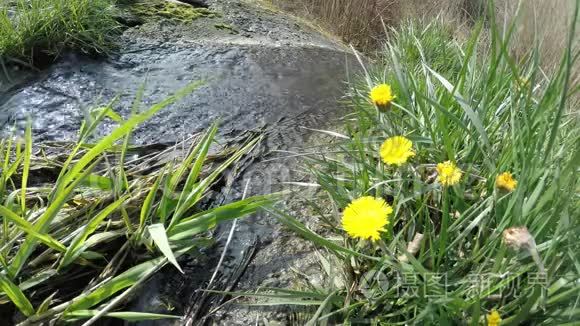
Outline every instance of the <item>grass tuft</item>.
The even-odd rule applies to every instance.
[[[92,55],[100,55],[110,53],[112,46],[112,39],[119,30],[119,24],[114,18],[115,9],[113,0],[19,0],[13,1],[3,0],[0,4],[0,57],[6,60],[14,59],[21,60],[34,65],[41,65],[59,56],[61,52],[67,49],[72,49]]]
[[[111,105],[92,111],[90,119],[83,123],[77,143],[43,144],[33,147],[31,129],[27,129],[25,142],[0,141],[0,160],[2,164],[0,180],[0,307],[16,309],[25,315],[21,325],[69,322],[87,318],[86,326],[104,316],[132,321],[180,317],[149,313],[117,311],[131,299],[131,294],[152,275],[169,263],[182,273],[178,258],[185,254],[196,255],[214,243],[208,232],[221,222],[252,214],[275,199],[276,195],[256,196],[219,206],[200,208],[200,202],[227,170],[255,147],[259,139],[241,139],[237,148],[219,148],[214,141],[218,125],[213,125],[208,131],[162,150],[131,146],[128,140],[133,129],[156,113],[199,87],[201,83],[194,83],[174,95],[142,112],[138,111],[141,95],[137,97],[132,116],[124,120],[112,111]],[[119,124],[110,134],[93,143],[89,142],[98,125],[107,117],[112,117]],[[3,319],[10,316],[3,311]]]

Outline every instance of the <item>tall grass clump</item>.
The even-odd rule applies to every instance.
[[[200,204],[216,181],[245,154],[252,150],[259,138],[247,140],[236,148],[220,148],[213,145],[218,126],[213,125],[205,133],[191,137],[189,149],[184,142],[160,151],[128,145],[131,131],[157,112],[195,89],[200,84],[193,84],[140,113],[135,105],[132,117],[124,120],[112,110],[112,104],[93,111],[90,119],[83,123],[77,143],[33,146],[31,128],[27,129],[24,141],[1,140],[0,145],[1,168],[0,189],[0,306],[3,322],[16,322],[22,325],[63,323],[88,319],[83,325],[89,325],[101,317],[121,318],[129,321],[180,317],[143,312],[122,311],[124,304],[131,300],[136,289],[165,265],[170,264],[183,273],[177,258],[185,254],[198,255],[214,242],[208,232],[221,222],[251,214],[270,201],[273,196],[255,196],[220,206]],[[113,119],[119,125],[110,134],[94,141],[93,133],[104,119]],[[139,95],[135,103],[142,102]]]
[[[41,64],[56,57],[65,49],[72,49],[91,54],[106,54],[111,50],[112,38],[119,29],[119,25],[114,16],[115,9],[113,0],[1,0],[0,5],[0,57],[4,60],[21,60],[29,64],[33,64],[39,60]]]
[[[566,34],[567,43],[558,68],[552,76],[541,74],[541,58],[537,47],[530,50],[524,60],[515,60],[509,50],[514,25],[502,27],[491,18],[484,38],[484,24],[477,24],[466,44],[457,44],[439,24],[402,26],[393,33],[384,49],[382,63],[366,70],[365,76],[352,89],[353,112],[347,116],[347,124],[338,149],[310,156],[308,165],[320,189],[330,198],[315,205],[315,211],[320,212],[318,230],[325,229],[325,234],[316,234],[296,219],[282,212],[276,212],[282,222],[331,255],[319,255],[329,281],[324,287],[308,284],[307,290],[264,293],[270,300],[264,304],[289,304],[314,305],[319,307],[309,323],[372,323],[394,325],[521,325],[576,325],[580,317],[580,213],[577,172],[580,161],[578,120],[570,101],[580,89],[570,84],[570,75],[579,55],[573,46],[579,9],[576,4],[573,23]]]

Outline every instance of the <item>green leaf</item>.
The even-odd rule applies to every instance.
[[[25,146],[23,167],[22,176],[21,197],[20,199],[22,216],[26,216],[26,196],[27,186],[30,168],[30,161],[32,154],[32,139],[31,122],[29,121],[26,128],[25,135]]]
[[[35,230],[34,226],[4,206],[0,205],[0,215],[7,219],[8,221],[12,221],[16,226],[18,228],[29,235],[39,240],[51,248],[60,252],[64,252],[67,248],[57,240],[46,234],[43,234]]]
[[[56,291],[54,292],[43,300],[43,301],[39,306],[36,312],[36,315],[40,315],[46,312],[49,308],[53,301],[54,296],[59,292]]]
[[[100,162],[97,160],[80,175],[69,187],[58,193],[55,199],[47,208],[34,225],[34,230],[40,233],[46,230],[50,224],[50,221],[56,216],[75,188],[95,167]],[[36,237],[33,235],[29,235],[20,247],[13,260],[10,266],[9,273],[14,276],[16,276],[24,265],[26,261],[36,246],[37,244]]]
[[[184,219],[172,230],[168,231],[169,238],[172,243],[180,240],[190,238],[195,235],[209,230],[216,226],[218,223],[248,215],[256,212],[261,208],[272,203],[273,200],[279,198],[280,194],[272,194],[274,195],[255,196],[198,213],[190,217]]]
[[[522,209],[522,216],[524,217],[528,215],[531,210],[532,210],[538,199],[543,192],[545,186],[545,182],[547,178],[550,173],[550,169],[546,169],[544,174],[541,179],[537,184],[534,190],[530,196],[525,200]]]
[[[118,312],[111,312],[104,315],[108,317],[121,319],[134,322],[137,321],[151,320],[172,319],[180,319],[181,316],[170,315],[164,314],[148,313],[140,312],[120,311]],[[66,317],[81,318],[89,318],[95,316],[100,312],[97,310],[77,310],[68,313]]]
[[[491,148],[489,137],[484,127],[481,119],[477,113],[473,110],[466,99],[460,95],[456,93],[455,87],[446,79],[442,76],[430,68],[426,67],[456,99],[460,106],[464,111],[478,132],[480,134],[484,152]],[[490,169],[494,170],[494,166],[490,165]],[[491,161],[487,160],[489,164],[492,164]]]
[[[22,282],[18,285],[20,289],[24,291],[44,282],[53,276],[57,274],[57,271],[53,269],[47,269],[49,270],[44,270],[34,275],[25,281]]]
[[[548,142],[546,146],[543,163],[546,163],[549,158],[558,135],[558,131],[561,127],[561,119],[567,107],[567,103],[569,100],[568,94],[569,90],[569,84],[574,81],[571,80],[572,68],[574,64],[574,59],[577,58],[578,53],[572,53],[572,51],[576,49],[577,38],[576,31],[580,7],[578,0],[575,5],[569,32],[563,65],[564,69],[564,84],[561,88],[560,102],[554,119],[553,119]],[[577,78],[576,74],[573,78]]]
[[[338,291],[336,291],[330,294],[329,294],[327,298],[322,302],[317,310],[310,320],[304,325],[307,326],[314,326],[319,324],[318,319],[322,314],[325,310],[329,309],[330,308],[326,308],[330,306]]]
[[[92,291],[87,293],[84,293],[73,299],[73,303],[65,310],[65,315],[72,311],[88,309],[102,302],[122,290],[133,286],[137,283],[145,280],[154,272],[158,270],[168,262],[167,258],[163,257],[160,257],[144,262],[129,269],[109,280],[103,283]],[[194,248],[192,247],[186,247],[175,252],[175,257],[178,257]]]
[[[129,195],[126,195],[113,202],[97,214],[83,227],[83,231],[78,234],[71,243],[67,249],[59,265],[59,270],[73,262],[84,250],[86,240],[99,226],[105,219],[115,211],[128,199]]]
[[[105,137],[99,140],[99,142],[80,158],[78,161],[64,177],[64,186],[77,177],[80,172],[93,161],[96,157],[100,155],[113,145],[116,141],[130,132],[133,128],[149,119],[160,110],[189,94],[194,90],[201,86],[202,82],[197,82],[189,85],[180,90],[173,95],[154,105],[148,110],[141,114],[136,115],[130,118]]]
[[[169,228],[180,220],[182,214],[194,204],[190,197],[194,184],[197,180],[204,163],[211,144],[217,132],[217,123],[214,123],[206,133],[202,139],[198,144],[191,152],[186,159],[181,165],[177,172],[172,177],[170,183],[170,188],[173,192],[186,170],[191,164],[195,157],[195,161],[182,190],[175,208],[176,212],[173,217]]]
[[[202,165],[204,162],[208,151],[217,131],[217,123],[214,123],[206,132],[202,138],[192,150],[177,170],[172,176],[170,180],[170,189],[174,190],[182,179],[185,173],[195,159],[195,163],[188,177],[190,179],[196,180]]]
[[[158,223],[149,226],[148,230],[151,237],[159,249],[169,261],[171,263],[183,274],[184,273],[177,261],[172,251],[168,240],[166,231],[162,223]]]
[[[0,273],[0,287],[3,291],[10,299],[14,304],[25,316],[29,316],[34,315],[35,311],[32,305],[18,286],[11,282],[7,277]]]
[[[537,301],[541,294],[542,290],[540,286],[536,286],[531,293],[526,296],[525,304],[521,305],[518,310],[518,314],[509,318],[506,318],[503,322],[508,325],[519,325],[523,321],[529,318],[531,309]]]
[[[153,208],[153,203],[155,198],[161,182],[164,177],[165,173],[165,166],[157,177],[154,183],[150,189],[142,205],[140,213],[139,228],[140,232],[143,229],[147,220],[150,216]]]
[[[109,118],[115,122],[121,123],[123,120],[123,118],[113,110],[111,106],[108,106],[104,107],[96,109],[100,114],[101,111],[104,112],[104,115]]]
[[[241,156],[248,152],[257,144],[260,139],[258,138],[251,141],[232,155],[227,160],[214,170],[205,178],[198,183],[196,185],[187,195],[186,199],[182,201],[182,203],[176,210],[167,229],[169,231],[177,225],[184,213],[185,213],[199,201],[207,189],[230,165],[239,160]]]
[[[113,188],[113,182],[110,178],[93,174],[91,174],[85,178],[81,184],[89,187],[98,189],[103,190],[112,190]]]
[[[91,292],[82,294],[78,297],[74,299],[73,304],[67,309],[67,313],[78,310],[82,310],[90,308],[112,296],[116,293],[126,288],[131,286],[144,277],[164,262],[163,256],[155,259],[142,263],[133,267],[104,283]]]

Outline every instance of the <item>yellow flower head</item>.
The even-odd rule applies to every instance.
[[[499,326],[501,322],[501,318],[498,312],[494,309],[495,310],[492,310],[490,314],[487,314],[487,325],[490,326]]]
[[[380,84],[372,88],[370,92],[370,96],[371,100],[375,105],[380,106],[387,106],[396,98],[392,93],[391,85],[385,84]]]
[[[412,149],[412,142],[408,139],[402,136],[394,136],[386,139],[380,148],[380,155],[384,163],[391,165],[397,165],[399,166],[403,164],[411,157],[415,155],[415,153]]]
[[[442,163],[438,163],[436,169],[438,173],[438,179],[441,184],[445,186],[449,186],[457,184],[462,176],[462,172],[452,161],[447,161]]]
[[[516,188],[517,184],[517,180],[515,180],[510,172],[503,172],[503,173],[497,176],[496,179],[496,187],[500,189],[505,190],[509,192],[513,191]]]
[[[369,196],[364,196],[352,201],[343,212],[342,225],[344,229],[350,237],[357,238],[377,240],[381,237],[379,232],[385,231],[384,227],[389,223],[388,216],[393,212],[393,208],[382,199]]]

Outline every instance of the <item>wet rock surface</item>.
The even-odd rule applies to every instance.
[[[278,191],[284,181],[297,181],[295,171],[296,160],[270,158],[278,150],[301,151],[309,136],[303,127],[320,128],[343,113],[337,102],[343,93],[349,68],[358,66],[347,48],[295,19],[253,2],[234,0],[226,1],[197,1],[219,15],[213,18],[202,17],[186,24],[162,19],[146,22],[127,29],[121,36],[119,53],[111,58],[98,60],[70,54],[46,70],[36,73],[15,72],[12,83],[3,83],[0,92],[0,124],[3,134],[7,135],[14,126],[17,134],[31,117],[35,141],[73,140],[88,110],[119,97],[114,109],[123,116],[128,116],[134,95],[141,85],[145,84],[144,107],[157,102],[193,81],[204,80],[205,86],[162,111],[135,131],[133,141],[137,143],[173,142],[203,130],[217,119],[221,119],[221,133],[223,138],[259,128],[269,132],[260,149],[260,154],[247,164],[243,177],[233,183],[229,189],[215,196],[219,202],[241,198],[246,182],[250,183],[248,195]],[[239,221],[224,267],[226,271],[234,271],[249,250],[255,250],[252,260],[243,274],[237,279],[238,289],[254,289],[260,286],[285,287],[295,283],[291,267],[317,278],[316,272],[310,272],[316,264],[310,245],[282,228],[273,218],[263,215]],[[187,259],[182,265],[187,270],[184,276],[169,267],[152,279],[135,300],[133,309],[185,315],[192,307],[191,301],[197,289],[203,288],[215,268],[230,226],[224,224],[215,232],[221,243],[204,257]],[[287,310],[257,309],[227,305],[206,322],[244,325],[262,320],[289,322],[293,314]],[[111,122],[98,132],[105,135],[115,126]],[[159,321],[151,324],[182,324],[178,322]]]
[[[145,105],[156,103],[192,81],[203,80],[207,85],[172,107],[164,110],[135,132],[135,142],[140,143],[175,140],[202,130],[220,116],[224,130],[244,130],[276,122],[281,118],[307,114],[319,115],[325,110],[334,109],[337,91],[345,78],[345,61],[350,56],[342,46],[321,36],[287,17],[253,5],[237,1],[216,1],[211,8],[220,14],[222,18],[199,18],[188,24],[179,24],[163,19],[129,29],[123,34],[118,55],[103,61],[69,54],[47,70],[29,77],[26,84],[13,86],[10,91],[0,94],[0,119],[5,131],[16,125],[16,130],[22,130],[29,115],[32,119],[37,141],[74,139],[81,121],[91,108],[120,96],[116,109],[121,115],[128,115],[133,97],[140,85],[145,83]],[[215,28],[224,25],[232,29]],[[107,133],[110,129],[105,128],[102,132]]]

